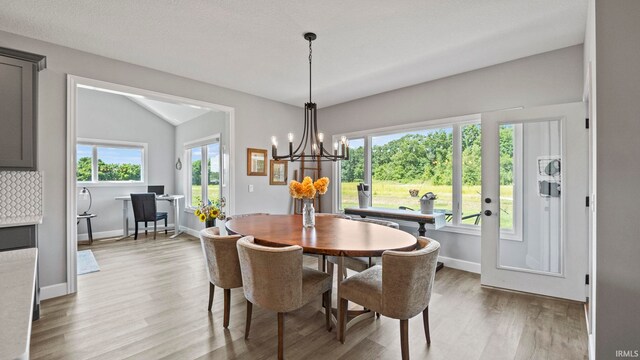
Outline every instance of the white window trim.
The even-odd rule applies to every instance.
[[[107,187],[132,186],[142,186],[147,185],[148,181],[147,177],[148,151],[148,143],[113,140],[98,139],[90,138],[78,138],[76,142],[76,153],[77,151],[77,145],[81,145],[92,146],[92,181],[76,181],[78,186],[89,187]],[[129,148],[142,149],[141,181],[98,181],[98,165],[97,148],[100,147],[106,147]],[[77,158],[76,160],[76,168],[77,166]]]
[[[339,134],[333,136],[333,142],[337,141],[343,136],[349,139],[364,139],[365,147],[364,158],[364,183],[372,184],[371,173],[371,137],[392,134],[400,132],[407,132],[451,127],[453,132],[452,207],[453,217],[452,222],[437,231],[476,235],[482,234],[480,225],[461,224],[462,156],[462,127],[467,125],[480,124],[482,114],[472,114],[461,116],[431,120],[421,122]],[[516,138],[514,144],[514,150],[517,154],[514,163],[514,174],[516,183],[513,202],[514,213],[514,231],[501,230],[501,239],[516,241],[522,241],[523,204],[522,191],[522,137],[522,130],[518,129],[516,133]],[[333,183],[333,212],[342,212],[341,207],[342,203],[340,187],[340,162],[335,162],[332,168],[333,178],[337,180]],[[368,200],[370,207],[372,197]]]
[[[184,143],[184,159],[186,160],[187,168],[185,172],[184,187],[185,187],[184,192],[186,195],[185,208],[185,212],[192,213],[196,210],[196,207],[192,205],[192,191],[191,180],[192,176],[191,153],[191,149],[200,147],[202,156],[201,165],[201,184],[208,184],[208,160],[208,153],[206,147],[215,143],[219,143],[220,184],[220,196],[222,196],[223,166],[223,151],[224,149],[221,143],[221,134],[219,133],[211,136],[201,138]],[[203,185],[201,188],[201,199],[208,199],[208,187]]]

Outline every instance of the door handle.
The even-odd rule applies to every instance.
[[[492,211],[488,210],[485,210],[484,213],[484,215],[489,216],[493,215],[492,214]]]

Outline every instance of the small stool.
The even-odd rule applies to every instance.
[[[85,214],[81,214],[77,215],[77,223],[78,225],[81,219],[86,219],[89,243],[92,244],[93,240],[92,230],[91,223],[91,218],[94,218],[98,216],[95,214],[87,213],[83,213]]]

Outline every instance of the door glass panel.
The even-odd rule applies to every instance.
[[[499,138],[500,152],[500,211],[501,239],[499,243],[499,251],[498,266],[503,267],[557,274],[562,272],[562,225],[561,160],[561,128],[559,119],[501,125]]]
[[[191,206],[196,207],[200,205],[202,201],[202,151],[200,147],[196,147],[189,150],[190,151],[191,165]]]
[[[208,183],[207,194],[208,200],[214,202],[220,199],[220,146],[219,141],[213,144],[207,145],[208,178]]]

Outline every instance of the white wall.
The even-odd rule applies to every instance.
[[[147,162],[145,167],[147,183],[151,185],[165,185],[165,192],[173,194],[174,186],[173,147],[175,139],[175,127],[123,96],[94,90],[79,88],[77,100],[77,137],[82,138],[148,143]],[[107,186],[101,184],[97,186],[87,185],[91,192],[93,201],[91,212],[97,214],[96,218],[92,219],[92,228],[94,235],[99,237],[101,233],[122,229],[122,202],[113,199],[117,196],[127,195],[134,192],[147,192],[147,185],[117,185]],[[173,224],[173,214],[169,202],[158,202],[158,211],[165,211],[169,213],[169,224]],[[86,223],[82,220],[78,226],[78,233],[81,240],[86,238]],[[130,210],[129,223],[132,229],[134,224],[132,211]]]
[[[39,167],[44,173],[44,215],[43,224],[39,226],[40,274],[40,285],[44,287],[66,282],[66,174],[66,75],[70,74],[228,106],[235,108],[236,122],[236,141],[234,150],[236,154],[235,195],[237,212],[263,211],[274,212],[288,212],[289,199],[285,186],[268,186],[268,177],[246,177],[246,147],[270,148],[270,135],[285,136],[290,129],[300,128],[302,109],[236,91],[114,60],[5,32],[0,32],[0,46],[46,55],[48,68],[39,74],[38,135],[38,147]],[[250,194],[246,190],[248,184],[255,184],[255,191]]]
[[[581,101],[583,89],[583,45],[578,45],[505,63],[353,101],[318,110],[319,128],[327,134],[337,134],[411,123],[522,106],[530,107],[534,106]],[[480,263],[480,237],[440,231],[428,233],[442,243],[441,256],[453,258],[474,263]],[[326,194],[323,206],[331,210],[331,194]]]
[[[597,63],[596,79],[597,99],[592,96],[591,101],[596,101],[597,129],[597,196],[595,203],[597,210],[597,225],[596,264],[597,268],[596,291],[597,299],[596,308],[595,359],[612,359],[620,357],[637,357],[640,350],[640,266],[640,222],[638,216],[640,205],[638,198],[638,180],[640,176],[640,121],[639,117],[640,91],[640,9],[640,0],[595,0],[595,56]],[[631,356],[616,356],[616,350],[632,351]]]

